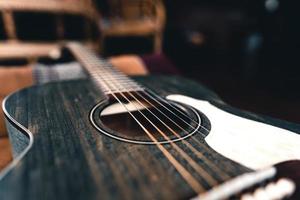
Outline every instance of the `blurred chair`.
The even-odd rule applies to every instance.
[[[108,16],[102,18],[100,24],[102,40],[101,45],[103,45],[106,37],[117,37],[136,36],[140,37],[153,36],[153,48],[155,53],[161,52],[162,47],[162,43],[163,31],[165,23],[165,9],[162,0],[108,0],[109,7],[110,11]]]
[[[35,60],[35,58],[42,56],[49,56],[57,46],[64,41],[73,40],[81,41],[91,45],[96,48],[99,43],[94,41],[99,39],[99,34],[94,32],[98,32],[98,22],[99,16],[93,5],[91,0],[0,0],[0,46],[2,50],[0,52],[0,59],[4,59],[25,58],[29,61]],[[80,24],[76,28],[81,30],[81,32],[74,30],[72,26],[77,23]]]

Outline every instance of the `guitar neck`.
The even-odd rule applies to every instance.
[[[96,85],[98,87],[107,95],[115,93],[127,92],[134,91],[140,91],[144,90],[144,88],[127,76],[115,68],[108,62],[105,60],[100,58],[94,53],[90,50],[78,43],[69,43],[67,46],[76,58],[79,61]]]

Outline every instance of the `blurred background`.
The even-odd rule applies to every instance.
[[[164,0],[165,18],[162,42],[162,51],[179,70],[182,75],[202,83],[218,93],[224,101],[239,108],[295,122],[300,122],[300,104],[299,89],[300,79],[299,75],[300,68],[300,28],[297,21],[300,17],[298,10],[299,2],[278,0],[230,0],[226,1],[218,0]],[[115,38],[111,37],[104,42],[104,55],[112,55],[126,53],[135,53],[140,54],[153,52],[153,42],[151,37],[131,37]],[[97,8],[103,16],[109,16],[116,13],[111,1],[97,0]],[[133,3],[142,1],[129,1]],[[120,0],[119,3],[126,2]]]
[[[300,37],[298,2],[294,1],[272,0],[187,0],[183,1],[177,0],[31,0],[0,0],[1,15],[0,20],[0,65],[7,67],[19,65],[23,66],[35,62],[41,57],[50,56],[55,57],[55,51],[49,51],[62,42],[69,40],[76,40],[84,43],[99,52],[99,55],[106,57],[133,54],[140,56],[147,55],[162,55],[179,70],[180,75],[190,78],[211,88],[226,102],[236,107],[258,113],[295,122],[300,122],[300,96],[298,92],[300,81],[300,63],[299,59]]]

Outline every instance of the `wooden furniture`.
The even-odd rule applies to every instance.
[[[136,1],[128,0],[109,0],[110,11],[110,15],[102,19],[100,28],[101,28],[102,41],[101,44],[103,45],[106,37],[112,37],[135,36],[154,36],[153,42],[154,52],[160,52],[162,48],[162,43],[163,31],[165,23],[165,9],[162,0],[140,0]]]
[[[97,12],[94,8],[91,0],[45,0],[0,0],[0,15],[3,26],[3,34],[0,33],[0,59],[13,58],[28,58],[32,59],[33,57],[48,56],[54,47],[67,40],[74,40],[76,39],[93,45],[95,50],[97,48],[98,42],[98,24],[99,16]],[[18,35],[20,31],[20,27],[24,28],[24,24],[18,24],[15,16],[21,13],[24,15],[28,14],[47,14],[55,19],[53,26],[55,37],[48,41],[37,38],[22,38]],[[65,19],[69,17],[77,17],[84,21],[84,29],[85,35],[80,38],[69,38],[67,31],[72,32],[72,30],[67,30],[67,23]],[[38,20],[39,16],[37,15],[37,18],[31,17],[25,24],[29,26],[33,23]],[[28,26],[27,31],[34,33],[36,28],[32,30]],[[93,32],[97,31],[97,36],[93,38]],[[46,27],[47,25],[48,21],[44,21]],[[28,35],[32,33],[25,33]]]
[[[44,42],[40,43],[36,42],[28,43],[30,42],[0,42],[0,60],[13,59],[25,59],[29,61],[30,64],[32,62],[30,61],[35,61],[35,59],[41,57],[45,57],[56,58],[60,56],[59,53],[60,55],[61,45],[66,41],[63,41],[59,42],[52,43],[48,42]],[[97,49],[96,44],[91,42],[83,42],[84,45],[89,48],[94,50]]]
[[[2,42],[0,45],[0,59],[4,60],[7,59],[21,59],[25,58],[29,60],[39,57],[54,57],[56,53],[55,52],[59,51],[59,49],[60,45],[56,43],[24,43],[6,42]]]

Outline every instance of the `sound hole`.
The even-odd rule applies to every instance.
[[[107,106],[96,114],[93,118],[94,122],[98,128],[97,129],[104,133],[117,139],[129,142],[146,144],[165,143],[181,140],[190,136],[195,133],[200,124],[200,117],[195,111],[188,107],[170,102],[163,101],[159,99],[145,99],[130,99],[130,102],[121,98],[122,104],[119,102],[113,101]],[[149,133],[158,141],[155,141],[149,137]]]

